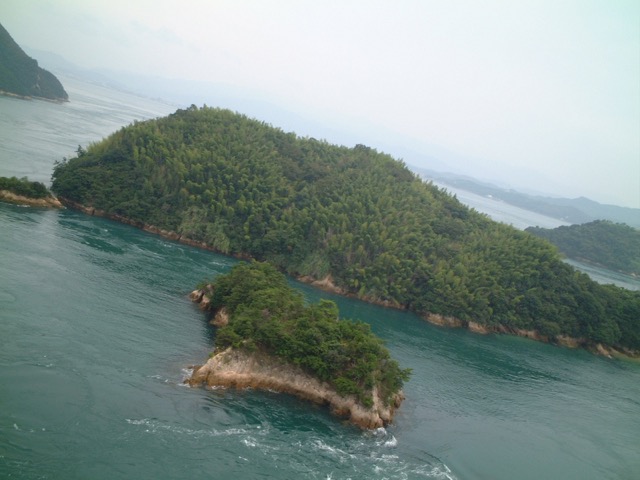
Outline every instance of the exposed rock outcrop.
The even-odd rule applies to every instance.
[[[481,334],[486,334],[490,333],[490,330],[484,325],[476,322],[470,321],[468,323],[468,328],[470,332]]]
[[[208,310],[210,303],[209,295],[213,293],[213,289],[212,285],[208,284],[204,288],[195,290],[190,293],[189,297],[193,302],[198,303],[201,310]],[[221,324],[217,326],[222,326]]]
[[[57,199],[53,197],[41,198],[31,198],[16,194],[7,190],[0,190],[0,200],[19,205],[25,205],[48,208],[63,208],[62,203]]]
[[[599,343],[595,344],[589,342],[584,338],[576,338],[565,335],[558,335],[554,337],[550,337],[535,330],[522,329],[497,325],[488,326],[474,321],[463,321],[454,317],[445,316],[438,314],[427,314],[422,318],[435,325],[447,328],[465,328],[473,333],[486,335],[487,334],[502,334],[518,336],[545,343],[548,343],[567,348],[583,348],[595,354],[609,358],[618,357],[638,358],[640,356],[639,352],[627,350],[618,350],[612,347],[603,345]]]
[[[445,316],[438,314],[428,313],[424,318],[429,322],[436,325],[445,327],[456,328],[460,328],[464,326],[464,323],[460,319],[453,317]]]
[[[315,378],[296,366],[284,362],[277,358],[258,351],[250,352],[229,348],[213,355],[205,365],[195,368],[191,377],[185,382],[192,386],[206,385],[212,387],[217,386],[239,388],[250,388],[275,391],[294,395],[299,398],[328,406],[335,415],[348,418],[350,422],[364,429],[371,429],[381,427],[390,423],[396,410],[404,399],[402,393],[396,394],[390,405],[386,406],[374,388],[373,405],[370,409],[363,405],[353,396],[341,396],[330,385]]]

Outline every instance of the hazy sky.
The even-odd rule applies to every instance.
[[[563,196],[586,196],[601,202],[640,208],[640,3],[636,0],[488,0],[484,1],[332,0],[179,1],[165,0],[1,0],[0,21],[19,44],[56,53],[77,64],[232,85],[300,115],[356,133],[367,144],[397,156],[383,145],[396,145],[431,154],[445,151],[439,159],[451,163],[451,169]],[[408,164],[421,163],[405,155]]]

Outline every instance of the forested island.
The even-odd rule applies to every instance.
[[[54,167],[52,190],[69,206],[112,218],[185,242],[239,257],[267,260],[286,273],[351,296],[391,307],[408,309],[435,323],[468,327],[476,331],[512,333],[554,342],[595,348],[600,344],[633,354],[640,350],[640,293],[598,284],[563,262],[555,246],[544,240],[493,220],[465,206],[437,186],[422,181],[400,161],[361,144],[351,148],[295,135],[231,111],[193,106],[160,119],[134,123]]]
[[[22,205],[59,208],[63,205],[55,198],[47,187],[43,183],[30,181],[25,177],[19,179],[16,177],[0,177],[0,201]]]
[[[38,66],[38,62],[27,55],[13,39],[6,29],[0,24],[0,93],[23,98],[39,98],[56,101],[68,101],[68,95],[61,83],[52,73]]]
[[[397,362],[391,359],[381,340],[372,334],[368,324],[340,319],[337,304],[326,299],[312,305],[305,305],[302,295],[289,286],[285,276],[268,263],[254,262],[237,264],[228,274],[219,276],[192,293],[192,298],[211,314],[218,328],[215,339],[217,349],[205,366],[196,368],[189,381],[192,385],[251,387],[286,392],[320,403],[328,403],[334,413],[349,417],[352,422],[366,428],[376,428],[391,422],[394,412],[403,399],[401,388],[409,376],[409,371],[400,369]]]
[[[603,220],[599,220],[579,225],[561,226],[554,229],[546,229],[538,227],[530,227],[525,230],[556,245],[562,253],[569,258],[590,263],[610,269],[632,275],[640,275],[640,231],[627,225]]]

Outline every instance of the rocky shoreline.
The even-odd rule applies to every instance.
[[[568,348],[584,348],[592,353],[610,358],[619,357],[640,358],[640,352],[630,351],[620,351],[611,347],[599,344],[591,345],[584,339],[562,336],[551,339],[534,330],[527,330],[507,327],[502,325],[494,326],[483,325],[472,321],[466,322],[458,318],[429,313],[421,316],[423,319],[437,326],[448,328],[465,328],[474,333],[481,334],[505,334],[523,337]],[[166,230],[116,214],[110,214],[101,210],[85,206],[64,198],[60,197],[62,204],[70,208],[81,211],[89,215],[103,217],[126,224],[177,242],[218,253],[222,253],[203,242],[194,240],[172,231]],[[322,279],[318,279],[308,276],[299,276],[297,280],[328,292],[356,299],[387,308],[406,310],[406,308],[400,304],[368,297],[360,297],[349,293],[334,284],[331,274]],[[252,258],[247,254],[234,254],[233,257],[246,260]]]
[[[54,197],[40,198],[34,198],[22,196],[6,190],[0,190],[0,201],[4,201],[10,203],[18,205],[26,205],[35,207],[54,208],[63,208],[63,204],[59,200]]]
[[[223,253],[201,241],[195,240],[173,231],[163,229],[159,227],[139,221],[134,220],[124,216],[116,214],[112,214],[93,207],[88,207],[60,196],[59,198],[63,205],[71,209],[83,212],[88,215],[104,218],[138,228],[146,232],[158,235],[169,240],[176,241],[183,244],[210,251],[223,254]],[[250,259],[251,257],[247,255],[235,254],[237,255],[225,254],[239,259]]]
[[[329,385],[314,378],[298,367],[284,362],[272,356],[259,351],[249,352],[231,348],[215,353],[203,366],[196,366],[190,378],[184,382],[192,386],[224,387],[241,389],[248,388],[267,390],[294,395],[298,398],[322,405],[328,405],[333,414],[347,419],[352,423],[364,429],[374,429],[388,425],[393,419],[395,411],[400,405],[404,398],[401,393],[397,394],[389,406],[385,406],[374,388],[373,397],[374,403],[371,408],[366,408],[353,396],[342,397]]]
[[[626,351],[621,351],[609,346],[598,344],[591,344],[582,338],[577,338],[561,335],[551,338],[541,334],[537,331],[506,327],[502,325],[488,326],[472,321],[464,321],[455,317],[445,316],[438,314],[428,313],[420,317],[434,325],[445,328],[464,328],[473,333],[484,335],[491,334],[502,334],[522,337],[567,348],[584,348],[592,353],[610,358],[619,357],[640,358],[640,352]],[[345,291],[341,288],[334,285],[331,276],[329,275],[323,279],[318,280],[308,276],[298,278],[298,280],[328,292],[357,299],[383,307],[404,310],[406,309],[401,305],[366,297],[358,297]]]

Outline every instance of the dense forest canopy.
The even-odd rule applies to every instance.
[[[38,66],[38,62],[27,55],[13,39],[4,27],[0,23],[0,90],[20,96],[31,97],[39,97],[54,100],[68,100],[68,95],[59,80],[50,72]]]
[[[580,225],[563,226],[553,229],[546,229],[538,227],[531,227],[525,230],[539,237],[547,239],[558,247],[560,251],[568,257],[574,259],[584,261],[629,274],[640,275],[640,231],[627,225],[603,220],[599,220]]]
[[[202,242],[221,252],[267,260],[292,275],[329,279],[344,291],[370,301],[384,302],[425,315],[437,314],[480,323],[491,329],[533,329],[552,339],[561,334],[629,349],[640,349],[640,294],[611,286],[600,286],[561,261],[558,250],[546,241],[490,219],[469,208],[439,188],[416,177],[400,161],[361,144],[351,148],[300,137],[228,110],[192,107],[159,119],[135,123],[55,166],[52,189],[63,198],[113,214],[125,216],[140,224],[150,224]]]
[[[238,264],[227,274],[216,277],[210,284],[209,309],[214,312],[225,309],[230,322],[217,330],[216,345],[221,348],[231,347],[249,350],[260,349],[300,367],[318,379],[330,383],[340,395],[356,395],[361,403],[369,407],[373,404],[372,389],[377,386],[380,397],[389,405],[394,395],[401,390],[403,383],[409,376],[409,370],[400,369],[397,362],[391,359],[388,351],[365,323],[339,319],[338,307],[334,302],[323,300],[316,304],[305,305],[301,294],[288,285],[285,276],[268,263],[251,262]]]

